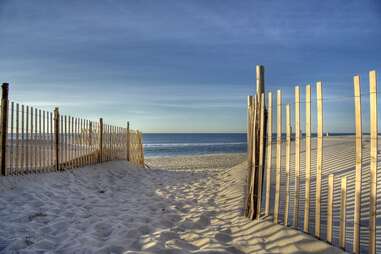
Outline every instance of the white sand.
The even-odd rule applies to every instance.
[[[241,216],[246,168],[246,162],[229,169],[223,166],[243,160],[243,155],[220,156],[179,157],[175,159],[152,159],[147,161],[153,169],[143,169],[135,168],[123,161],[110,162],[65,172],[13,177],[0,178],[0,253],[172,253],[340,253],[341,251],[300,232],[267,222],[255,223]],[[183,161],[198,160],[196,168],[181,166]],[[168,169],[156,169],[165,165]]]

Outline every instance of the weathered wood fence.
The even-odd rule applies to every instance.
[[[34,107],[9,101],[8,96],[9,85],[5,82],[2,86],[1,115],[0,120],[1,126],[0,141],[1,158],[0,162],[1,176],[64,170],[112,160],[127,160],[137,165],[144,167],[144,156],[142,134],[137,130],[131,130],[128,122],[126,127],[115,126],[104,123],[101,117],[98,122],[66,115],[61,115],[57,107],[52,111],[42,110]]]
[[[369,71],[369,93],[370,117],[369,151],[367,175],[364,179],[364,164],[363,157],[364,143],[362,125],[362,119],[360,78],[357,74],[353,79],[354,87],[354,116],[355,134],[353,139],[354,151],[352,160],[353,170],[325,170],[323,163],[323,86],[321,81],[316,83],[316,101],[311,101],[312,85],[305,85],[305,98],[301,102],[300,93],[300,87],[296,86],[294,90],[294,125],[292,129],[291,116],[291,105],[282,103],[282,94],[280,89],[276,94],[276,119],[273,120],[273,95],[269,91],[267,95],[267,106],[265,102],[264,77],[264,66],[257,66],[257,95],[248,97],[248,180],[245,215],[253,219],[261,219],[271,215],[274,222],[295,228],[353,253],[381,253],[381,235],[376,228],[381,226],[380,221],[381,210],[377,206],[377,190],[378,150],[377,79],[375,71]],[[311,133],[311,103],[316,103],[316,135]],[[273,147],[273,121],[276,122],[276,128],[275,159],[272,153]],[[304,113],[304,136],[301,131],[301,104],[305,106]],[[285,104],[285,125],[282,124],[282,108]],[[272,164],[274,158],[275,168]],[[281,138],[284,133],[286,138]],[[368,194],[363,194],[366,189]]]

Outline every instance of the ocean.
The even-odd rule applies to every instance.
[[[222,153],[247,153],[247,133],[143,133],[144,153],[146,157],[172,156],[185,155],[219,154]],[[330,133],[329,136],[341,136],[354,135],[353,133]],[[276,134],[273,134],[272,142],[276,144]],[[282,134],[282,139],[285,143],[285,134]],[[316,137],[316,133],[312,133],[311,136]],[[292,136],[292,140],[294,140],[294,133]],[[304,134],[302,134],[302,138],[304,138]]]
[[[188,155],[216,154],[223,153],[245,153],[247,148],[246,139],[246,133],[144,133],[143,137],[145,157],[171,156]]]

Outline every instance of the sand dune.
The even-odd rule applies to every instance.
[[[150,161],[151,169],[136,168],[123,161],[116,161],[65,172],[0,178],[0,253],[34,253],[38,252],[59,253],[340,253],[341,251],[302,233],[266,221],[254,222],[242,217],[243,194],[246,172],[246,163],[244,162],[232,168],[217,167],[233,161],[242,161],[243,155],[198,156],[198,171],[188,167],[178,168],[179,161],[188,161],[192,158],[158,159]],[[157,169],[166,164],[170,169]],[[211,161],[215,166],[211,167]]]

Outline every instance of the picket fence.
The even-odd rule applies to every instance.
[[[276,90],[276,119],[273,120],[273,93],[268,91],[265,101],[264,78],[264,66],[257,66],[257,85],[256,96],[248,96],[248,171],[245,212],[246,217],[258,220],[269,217],[276,223],[295,228],[353,253],[381,253],[381,235],[379,231],[380,224],[381,206],[377,207],[377,191],[379,187],[377,178],[378,164],[378,149],[377,80],[376,71],[369,71],[369,105],[370,131],[368,139],[370,144],[369,157],[364,156],[364,140],[362,126],[362,118],[360,76],[356,75],[353,79],[354,89],[353,93],[355,134],[353,136],[354,151],[352,160],[353,168],[337,168],[329,171],[324,168],[323,143],[324,139],[323,126],[323,85],[321,81],[316,82],[316,134],[311,132],[311,97],[312,89],[311,85],[306,85],[304,101],[300,97],[300,86],[296,86],[294,90],[294,112],[291,112],[291,104],[282,103],[282,90]],[[304,127],[305,133],[301,133],[301,104],[305,105],[304,114]],[[273,133],[273,121],[276,122],[276,132]],[[293,128],[291,121],[292,113],[294,121]],[[285,119],[285,134],[282,123]],[[282,115],[284,105],[286,115]],[[272,140],[276,133],[276,143]],[[275,155],[272,150],[275,143]],[[275,158],[275,166],[271,163]],[[314,149],[310,149],[313,143]]]
[[[52,111],[42,110],[32,106],[20,104],[9,100],[9,83],[2,83],[1,113],[0,118],[0,175],[15,175],[56,171],[80,167],[112,160],[127,160],[136,165],[144,167],[144,154],[142,136],[140,131],[130,129],[128,121],[125,128],[104,123],[101,117],[98,122],[67,115],[61,115],[57,107]]]

